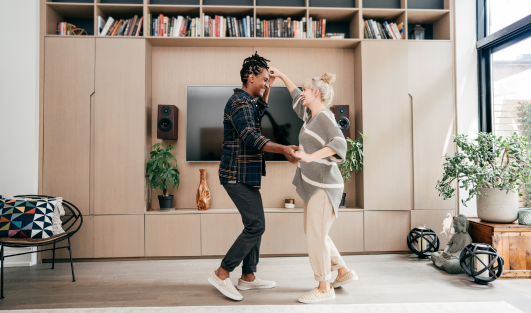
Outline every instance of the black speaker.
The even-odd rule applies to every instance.
[[[177,140],[178,131],[178,108],[174,105],[158,105],[157,130],[157,138],[162,139]]]
[[[350,129],[349,110],[349,106],[347,105],[334,105],[331,110],[334,114],[337,123],[340,129],[345,137],[350,137]]]

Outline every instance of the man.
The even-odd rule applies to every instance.
[[[261,196],[259,190],[261,183],[261,176],[265,176],[265,164],[263,152],[270,152],[282,154],[292,163],[296,163],[300,158],[294,155],[299,146],[286,146],[273,143],[267,138],[261,135],[260,120],[268,106],[267,102],[269,91],[274,79],[269,77],[267,61],[256,53],[252,56],[245,59],[240,73],[242,88],[236,88],[233,95],[229,98],[224,111],[224,137],[222,157],[219,170],[219,180],[235,204],[241,215],[244,229],[227,253],[218,269],[212,273],[208,280],[215,287],[224,295],[233,300],[239,301],[244,298],[233,285],[230,279],[230,274],[243,260],[242,275],[238,282],[237,288],[241,290],[272,288],[276,286],[276,282],[261,280],[255,276],[259,259],[259,253],[261,237],[265,230],[265,218]]]

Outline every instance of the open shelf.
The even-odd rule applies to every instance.
[[[401,23],[404,23],[404,31],[406,35],[404,39],[407,39],[407,29],[406,10],[402,9],[397,9],[393,10],[387,9],[363,9],[363,15],[362,20],[366,21],[371,19],[375,21],[383,24],[383,22],[394,23],[398,25]],[[361,22],[361,35],[363,38],[363,28],[365,23]],[[366,39],[369,40],[378,40],[376,39]],[[385,40],[393,40],[391,39],[382,39]]]
[[[345,8],[341,9],[335,8],[309,8],[309,16],[313,20],[326,19],[326,26],[325,33],[345,33],[345,38],[360,39],[360,14],[358,9],[352,8]]]
[[[233,17],[241,18],[243,17],[250,16],[250,17],[254,16],[254,6],[202,6],[202,10],[205,15],[210,15],[212,18],[216,15],[223,15],[223,16],[227,15]]]
[[[251,6],[251,8],[254,4],[254,0],[203,0],[203,5],[206,6]]]
[[[408,10],[408,26],[407,28],[408,32],[411,31],[416,24],[420,24],[424,28],[426,29],[425,34],[426,40],[451,40],[450,25],[450,10]],[[409,32],[408,37],[409,39]]]
[[[79,3],[94,4],[94,0],[49,0],[46,2],[57,3]]]
[[[195,6],[189,5],[191,6],[179,5],[172,6],[162,5],[149,5],[147,8],[147,14],[151,14],[153,19],[160,14],[171,17],[180,15],[184,16],[188,15],[191,17],[199,17],[200,13],[200,9],[199,6]]]
[[[358,4],[359,2],[355,0],[309,0],[309,7],[320,7],[341,8],[358,8],[359,6]]]
[[[168,46],[191,47],[274,47],[297,48],[320,48],[351,49],[357,46],[361,40],[357,39],[338,39],[284,38],[250,38],[236,37],[214,38],[190,38],[148,37],[147,40],[152,46]]]
[[[146,0],[148,5],[195,5],[199,6],[200,4],[200,0]]]
[[[94,35],[94,4],[85,4],[77,3],[73,4],[59,3],[48,3],[46,8],[47,12],[46,31],[46,35],[57,35],[58,22],[67,22],[85,30],[88,35]]]
[[[143,0],[96,0],[96,3],[99,4],[126,4],[143,5]]]
[[[363,8],[384,9],[405,9],[406,7],[406,0],[363,0],[362,3]]]
[[[408,0],[407,5],[409,10],[410,9],[423,9],[442,10],[448,10],[449,8],[449,0]]]
[[[300,7],[304,8],[306,6],[305,1],[306,0],[256,0],[256,7],[265,6],[288,7]]]

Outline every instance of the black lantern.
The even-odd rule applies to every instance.
[[[474,278],[474,281],[479,284],[486,285],[500,277],[503,272],[504,260],[493,247],[487,244],[477,243],[471,243],[465,247],[462,251],[459,258],[461,266],[467,275]]]
[[[407,237],[407,244],[410,251],[416,254],[419,258],[424,259],[428,258],[434,252],[438,251],[440,243],[437,234],[432,230],[428,228],[424,227],[416,227],[410,231]]]

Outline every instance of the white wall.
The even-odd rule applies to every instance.
[[[39,0],[0,0],[0,141],[1,145],[0,160],[0,195],[33,194],[38,194],[38,156],[39,152],[38,143],[39,109]],[[6,265],[27,265],[36,263],[36,254],[32,254],[6,259]],[[13,254],[13,250],[17,252],[26,252],[22,249],[11,249],[7,248],[6,255]],[[23,27],[19,27],[22,15],[23,17]]]
[[[456,49],[455,53],[456,67],[457,124],[457,132],[460,134],[466,134],[473,138],[477,137],[478,127],[478,94],[477,71],[476,28],[476,0],[455,0],[455,43]],[[459,193],[460,205],[459,212],[468,216],[477,216],[476,200],[474,199],[468,202],[466,207],[461,203],[461,199],[467,199],[468,193],[464,190],[460,188]]]

